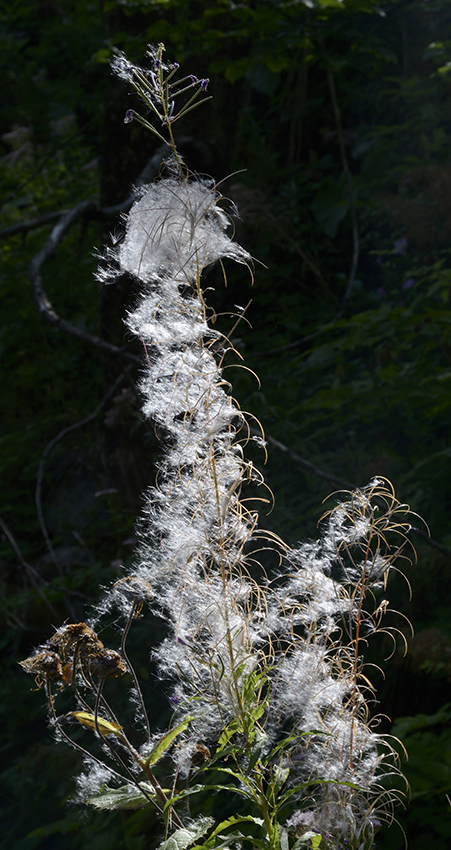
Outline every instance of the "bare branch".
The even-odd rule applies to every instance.
[[[276,448],[284,454],[297,465],[318,477],[329,482],[333,485],[348,490],[356,490],[358,485],[339,478],[324,471],[315,466],[310,462],[306,460],[287,446],[278,440],[266,434],[265,439],[269,444]],[[260,436],[256,430],[254,434]],[[250,430],[254,433],[253,429]]]
[[[141,359],[127,350],[127,347],[118,347],[75,326],[59,316],[49,299],[44,287],[41,271],[44,264],[53,254],[67,232],[78,219],[108,220],[128,211],[131,207],[136,195],[132,193],[126,200],[115,206],[100,208],[91,200],[79,202],[72,210],[48,214],[47,221],[59,219],[42,249],[34,256],[29,265],[29,273],[33,288],[34,297],[39,313],[52,325],[62,331],[110,355],[122,357],[133,363],[140,363]],[[146,165],[137,180],[137,187],[154,179],[167,151],[167,146],[162,144]],[[46,216],[19,224],[0,232],[0,236],[20,232],[26,232],[43,224]],[[185,137],[181,141],[188,141]]]
[[[50,212],[28,220],[29,221],[22,221],[1,230],[0,231],[0,238],[6,238],[20,233],[24,234],[32,230],[43,226],[51,222],[59,219],[69,211],[65,210],[61,210],[59,211]]]
[[[346,152],[341,115],[336,91],[335,80],[329,66],[327,69],[327,78],[337,130],[341,162],[345,176],[348,194],[352,227],[353,248],[353,252],[350,271],[347,286],[337,318],[338,319],[343,316],[350,298],[354,284],[358,265],[360,248],[359,232],[356,208],[355,196],[355,192]]]
[[[48,443],[41,456],[39,464],[36,484],[35,497],[36,506],[39,523],[50,555],[55,566],[61,576],[61,570],[52,545],[44,517],[42,505],[42,484],[46,459],[56,444],[68,434],[94,421],[121,383],[130,367],[127,368],[116,380],[103,397],[93,412],[79,421],[71,425],[64,428]]]
[[[48,585],[48,583],[41,577],[36,569],[26,561],[16,540],[11,531],[2,518],[0,516],[0,527],[8,540],[23,570],[25,578],[33,587],[44,603],[50,610],[55,617],[59,616],[56,610],[39,585]],[[22,628],[26,628],[24,623],[20,623]]]
[[[49,300],[44,288],[41,271],[43,265],[53,253],[63,238],[68,229],[73,225],[76,220],[92,213],[95,208],[93,201],[83,201],[62,217],[53,229],[44,246],[32,260],[29,267],[29,273],[33,288],[34,298],[39,312],[49,323],[72,336],[101,350],[108,354],[116,356],[122,356],[139,363],[140,359],[123,349],[111,344],[102,339],[75,326],[60,317]]]
[[[280,451],[298,466],[307,472],[309,472],[339,488],[353,491],[359,489],[357,484],[339,478],[324,471],[305,459],[278,440],[266,434],[265,439],[267,443]],[[440,543],[416,526],[412,526],[411,531],[419,536],[425,544],[439,551],[450,559],[451,557],[451,549]],[[261,436],[257,430],[251,429],[251,433],[256,436]]]

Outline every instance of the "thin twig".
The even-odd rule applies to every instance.
[[[321,287],[333,301],[337,305],[337,299],[324,278],[319,268],[314,261],[302,248],[296,238],[290,235],[286,228],[285,229],[275,215],[273,215],[268,208],[265,208],[265,215],[272,225],[282,237],[300,257],[316,277]]]
[[[341,162],[346,181],[351,215],[353,244],[353,252],[350,271],[347,286],[337,318],[341,318],[345,312],[354,284],[358,265],[360,245],[359,244],[359,233],[356,209],[355,196],[355,191],[350,171],[345,147],[343,130],[339,105],[336,90],[335,81],[330,67],[327,67],[327,78],[337,130]]]
[[[302,337],[297,338],[289,343],[269,349],[258,351],[251,351],[252,357],[269,357],[300,346],[333,328],[338,318],[337,316],[334,320],[320,327],[315,331]]]
[[[329,482],[335,486],[348,490],[353,490],[357,489],[357,485],[348,481],[339,478],[320,469],[302,457],[280,441],[266,434],[265,435],[265,441],[270,445],[276,448],[284,454],[291,460],[306,471],[311,473]],[[251,433],[256,436],[260,436],[258,432],[251,428]]]
[[[63,210],[50,212],[28,220],[29,221],[22,221],[0,230],[0,238],[7,238],[19,234],[24,234],[34,229],[44,226],[53,221],[58,220],[68,213],[68,210]]]
[[[105,769],[106,768],[110,773],[123,782],[125,777],[113,768],[105,764],[102,760],[95,756],[79,744],[74,741],[65,731],[56,713],[54,705],[54,698],[51,692],[49,679],[45,680],[45,686],[50,719],[51,724],[55,726],[62,738],[71,746],[82,753],[84,756],[98,764],[101,768]]]
[[[24,234],[41,227],[54,221],[58,221],[72,211],[64,209],[62,210],[49,212],[25,221],[18,222],[0,230],[0,238],[7,238],[20,233]],[[90,208],[85,211],[84,218],[91,220],[107,220],[112,219],[123,213],[127,213],[131,207],[136,197],[135,189],[125,200],[115,205],[107,207],[99,207],[94,201]],[[167,152],[167,144],[160,146],[152,157],[146,164],[134,184],[136,188],[153,181]],[[179,144],[193,143],[191,137],[182,136],[177,138]]]
[[[411,531],[419,536],[423,541],[425,543],[445,555],[449,558],[451,558],[451,551],[448,547],[432,538],[425,532],[415,526],[411,526]]]
[[[56,610],[52,604],[47,598],[45,594],[38,584],[42,584],[48,586],[48,582],[41,578],[37,570],[25,560],[19,546],[12,533],[2,518],[0,518],[0,526],[12,547],[24,571],[26,577],[37,593],[50,610],[55,617],[59,616]]]
[[[139,781],[114,747],[109,739],[107,734],[103,734],[100,727],[99,720],[99,710],[101,702],[104,702],[109,711],[109,706],[103,698],[102,693],[105,678],[102,678],[99,683],[97,691],[94,713],[94,718],[96,731],[102,741],[110,751],[112,755],[119,763],[127,774],[130,780],[157,810],[163,815],[163,811],[161,807],[151,795],[144,789]],[[127,749],[129,754],[140,767],[146,777],[151,783],[157,796],[162,804],[168,804],[168,799],[155,776],[148,765],[143,762],[139,755],[134,749],[123,731],[117,736]],[[179,827],[185,826],[175,810],[172,810],[172,814]]]
[[[83,342],[95,347],[108,354],[125,358],[128,362],[141,363],[140,358],[127,350],[127,346],[119,347],[108,342],[73,325],[66,320],[60,317],[50,301],[44,287],[41,270],[45,262],[51,257],[66,233],[79,218],[107,220],[125,213],[130,209],[135,199],[135,191],[126,200],[114,206],[103,208],[99,208],[94,201],[90,200],[81,202],[68,212],[62,210],[59,214],[59,219],[42,249],[34,256],[29,265],[29,275],[32,283],[34,298],[39,312],[51,325]],[[146,165],[138,178],[136,185],[138,187],[154,179],[167,151],[167,146],[160,146],[152,158]],[[24,230],[31,229],[31,222],[23,224]],[[187,141],[189,137],[182,137],[182,143]],[[35,225],[41,226],[42,220]]]
[[[70,142],[75,138],[82,135],[86,130],[98,117],[98,112],[96,111],[93,116],[80,127],[71,133],[64,139],[56,144],[51,150],[47,152],[30,175],[5,199],[0,202],[0,209],[11,200],[18,197],[23,189],[40,173],[46,162],[54,156],[57,152],[61,150]],[[101,107],[102,112],[108,107],[105,105]]]
[[[126,642],[130,628],[138,608],[138,603],[134,602],[131,609],[129,616],[125,625],[121,640],[121,653],[127,665],[129,671],[132,677],[146,727],[148,743],[151,741],[151,732],[149,719],[144,700],[137,675],[128,657],[126,650]]]
[[[298,466],[304,470],[342,489],[353,491],[359,489],[357,484],[339,478],[324,471],[302,457],[280,441],[274,438],[269,435],[265,434],[265,441],[284,454]],[[441,552],[449,558],[451,558],[451,550],[443,544],[437,541],[420,529],[415,526],[411,526],[411,531],[422,539],[424,543]],[[251,428],[250,431],[253,436],[261,436],[259,432]]]
[[[148,800],[149,802],[153,804],[160,814],[164,814],[161,808],[152,797],[141,785],[136,777],[109,740],[108,735],[102,733],[99,723],[99,710],[101,701],[102,691],[105,680],[103,677],[99,683],[96,695],[96,699],[94,713],[95,728],[98,735],[102,742],[109,750],[114,759],[119,763],[127,775],[129,779]],[[120,733],[119,738],[133,757],[135,761],[139,761],[125,735],[126,734]],[[162,801],[167,802],[164,796]]]
[[[44,246],[35,256],[29,264],[29,273],[33,288],[34,299],[39,312],[49,323],[72,336],[101,350],[110,355],[120,356],[137,363],[139,359],[125,349],[111,344],[106,341],[75,326],[60,317],[49,300],[44,288],[41,272],[42,266],[54,252],[69,228],[74,224],[77,219],[85,217],[96,208],[92,201],[83,201],[62,217],[52,231]]]
[[[46,459],[56,444],[68,434],[94,421],[116,390],[126,375],[130,367],[127,367],[116,380],[103,397],[93,412],[79,421],[62,429],[47,445],[42,454],[39,462],[35,494],[35,500],[38,518],[42,533],[52,560],[56,567],[60,576],[62,572],[51,542],[44,517],[42,505],[42,484]]]

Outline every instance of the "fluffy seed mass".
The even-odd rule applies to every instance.
[[[378,736],[368,727],[366,701],[357,684],[362,665],[353,637],[354,622],[364,629],[363,599],[370,587],[377,591],[391,565],[379,545],[371,546],[378,509],[372,498],[386,483],[376,480],[336,508],[325,523],[321,539],[284,554],[278,578],[257,588],[248,573],[246,555],[257,544],[256,514],[245,509],[239,495],[245,482],[256,477],[252,466],[244,460],[238,432],[245,420],[230,396],[220,368],[221,338],[209,328],[200,280],[203,268],[218,259],[229,258],[248,263],[249,255],[225,235],[228,219],[218,206],[215,188],[207,182],[169,178],[143,190],[127,218],[125,236],[116,253],[117,268],[141,280],[142,294],[126,325],[145,344],[147,363],[141,382],[144,414],[164,429],[168,439],[156,486],[149,491],[141,527],[141,544],[134,574],[153,589],[150,607],[170,624],[170,633],[153,653],[162,677],[175,680],[171,701],[178,719],[191,716],[189,731],[180,738],[174,755],[179,771],[190,773],[195,748],[212,745],[240,709],[240,695],[250,674],[265,670],[268,706],[264,728],[268,749],[280,743],[289,725],[298,739],[287,760],[292,784],[319,782],[315,809],[305,810],[315,828],[339,841],[351,834],[371,832],[372,798],[380,795],[380,776],[383,764]],[[333,638],[347,633],[347,644]],[[327,847],[338,847],[330,837]]]
[[[128,808],[151,803],[184,833],[184,848],[208,831],[211,819],[201,819],[187,829],[151,769],[169,754],[176,766],[168,788],[183,780],[188,794],[192,774],[227,753],[221,769],[226,777],[234,776],[230,789],[252,804],[260,817],[244,816],[288,845],[321,833],[321,850],[370,850],[378,821],[375,815],[387,795],[381,780],[392,756],[369,722],[367,700],[374,694],[363,672],[361,641],[376,630],[386,602],[377,604],[377,593],[385,586],[392,563],[391,534],[401,534],[402,540],[393,550],[400,553],[408,526],[397,519],[401,509],[388,482],[374,479],[367,487],[346,495],[323,521],[321,537],[291,550],[273,534],[258,530],[258,513],[241,494],[247,484],[260,485],[264,481],[243,451],[252,431],[230,393],[221,368],[229,343],[209,325],[201,274],[211,263],[231,259],[249,266],[252,257],[227,235],[229,220],[214,182],[185,174],[175,148],[166,165],[168,176],[140,189],[125,221],[123,238],[107,250],[97,279],[109,283],[127,274],[140,294],[125,323],[145,349],[140,385],[143,413],[163,435],[164,449],[155,484],[145,493],[145,506],[138,526],[139,544],[132,569],[108,588],[91,622],[65,625],[21,666],[46,688],[51,721],[60,736],[80,750],[89,761],[79,784],[81,795],[98,808]],[[165,637],[152,653],[158,676],[167,688],[173,719],[167,733],[153,732],[138,678],[127,655],[126,637],[145,606],[164,623]],[[154,67],[147,72],[119,56],[114,71],[132,84],[170,129],[169,96],[176,65],[162,63],[162,46],[150,52]],[[99,755],[91,755],[65,732],[55,709],[52,683],[72,687],[80,711],[68,713],[96,735]],[[142,743],[131,742],[104,694],[112,680],[128,675]],[[98,636],[107,615],[121,631],[120,651],[105,648]],[[271,579],[267,577],[260,549],[276,549],[279,568]],[[285,827],[277,826],[280,811],[285,812]]]

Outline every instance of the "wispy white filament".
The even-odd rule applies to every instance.
[[[242,485],[256,476],[252,466],[245,461],[237,433],[245,420],[230,396],[218,362],[221,337],[208,326],[200,279],[205,266],[227,257],[248,264],[250,255],[226,235],[228,219],[220,205],[212,182],[170,177],[143,189],[127,217],[124,238],[108,255],[113,264],[100,275],[107,279],[126,272],[141,283],[141,294],[134,310],[127,316],[127,326],[144,344],[147,359],[141,382],[144,414],[164,431],[166,448],[155,486],[149,490],[140,528],[141,542],[133,575],[127,585],[116,584],[105,596],[103,609],[116,605],[128,614],[131,601],[145,601],[168,623],[168,636],[154,652],[161,676],[172,681],[172,698],[179,717],[189,715],[194,718],[177,747],[178,768],[188,772],[196,743],[213,743],[238,709],[240,687],[251,671],[267,667],[270,711],[264,725],[268,749],[292,729],[297,738],[289,757],[291,783],[319,782],[314,806],[297,819],[340,840],[352,831],[355,836],[369,823],[371,794],[376,794],[381,758],[378,752],[378,738],[367,725],[365,700],[356,683],[360,664],[347,647],[340,649],[340,635],[351,635],[367,585],[379,587],[389,565],[381,553],[361,555],[371,534],[374,511],[370,498],[375,482],[332,513],[319,542],[303,544],[285,558],[278,579],[257,590],[247,571],[246,557],[255,539],[255,513],[247,511],[239,498]],[[346,557],[354,546],[357,557]]]

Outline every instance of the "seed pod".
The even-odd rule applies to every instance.
[[[200,767],[207,761],[211,758],[211,753],[207,746],[201,744],[197,744],[194,752],[191,759],[191,763],[192,767]]]
[[[54,652],[46,650],[42,650],[36,654],[27,658],[19,663],[26,672],[34,676],[36,684],[41,687],[45,680],[52,680],[62,676],[62,665],[59,656]]]
[[[74,648],[78,647],[81,657],[85,658],[94,655],[103,649],[104,645],[99,639],[96,633],[84,622],[76,624],[69,624],[58,629],[49,641],[49,645],[56,647],[63,658]]]
[[[71,713],[66,717],[74,717],[79,723],[87,728],[98,731],[102,736],[113,734],[122,738],[122,727],[118,724],[96,715],[83,711],[76,711]]]
[[[138,576],[126,576],[116,582],[113,586],[113,591],[121,596],[128,601],[141,603],[146,601],[149,602],[154,596],[151,585],[146,581]]]
[[[117,677],[126,673],[127,669],[125,662],[119,653],[113,650],[107,649],[102,649],[99,653],[90,659],[89,664],[89,668],[91,675],[104,679],[108,677]]]

